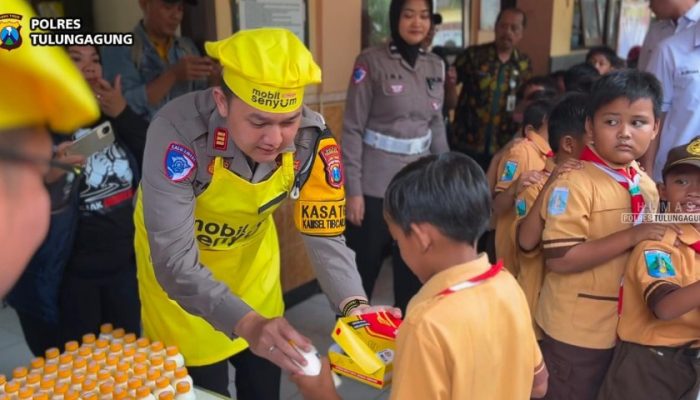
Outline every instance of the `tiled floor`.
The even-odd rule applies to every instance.
[[[325,353],[332,342],[330,334],[335,322],[335,315],[331,310],[325,297],[319,294],[312,297],[290,309],[286,313],[286,317],[293,326],[306,336],[311,339],[317,349]],[[0,308],[0,374],[10,375],[14,367],[21,365],[28,365],[32,356],[24,341],[16,314],[10,307]],[[342,377],[342,383],[338,390],[344,400],[374,400],[389,399],[389,389],[380,391],[358,382]],[[381,272],[376,286],[373,300],[374,304],[391,304],[393,300],[393,294],[390,263],[386,262]],[[302,399],[295,385],[283,374],[281,381],[281,400],[298,400]],[[231,393],[235,395],[235,386],[231,384]],[[232,380],[235,372],[231,369],[230,374]]]

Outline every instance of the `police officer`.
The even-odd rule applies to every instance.
[[[392,0],[390,7],[391,42],[365,50],[357,57],[347,95],[342,141],[343,157],[347,175],[346,187],[348,194],[347,217],[349,223],[347,231],[348,245],[357,253],[357,262],[366,293],[371,296],[383,258],[392,242],[382,214],[383,195],[390,180],[403,166],[425,155],[448,151],[442,112],[444,89],[445,67],[439,56],[425,52],[421,45],[431,28],[432,2],[423,0]],[[393,247],[395,305],[405,310],[408,301],[421,285],[401,260],[398,250]]]
[[[63,49],[53,47],[33,47],[29,41],[26,21],[35,16],[28,4],[20,0],[4,0],[0,12],[10,17],[3,20],[3,41],[0,45],[0,85],[3,89],[3,94],[0,98],[0,216],[0,299],[8,292],[47,233],[51,209],[56,209],[65,204],[63,196],[50,197],[44,186],[44,179],[51,166],[71,168],[51,161],[52,155],[51,139],[47,129],[68,134],[81,126],[94,121],[99,115],[97,103],[90,89]],[[22,20],[10,18],[17,15],[22,16]]]
[[[222,41],[205,43],[206,53],[222,63],[224,85],[184,95],[170,102],[155,116],[148,131],[141,188],[135,212],[137,265],[144,331],[148,337],[179,346],[195,384],[225,395],[228,391],[228,359],[235,367],[238,399],[279,399],[280,367],[293,372],[300,369],[292,360],[304,363],[302,356],[290,346],[290,341],[305,349],[310,342],[282,319],[284,309],[280,280],[280,253],[272,213],[288,196],[294,200],[294,220],[306,244],[320,284],[337,311],[345,315],[375,310],[369,306],[354,264],[352,251],[345,246],[343,238],[345,211],[344,175],[339,148],[320,115],[303,106],[304,86],[321,82],[321,72],[302,43],[288,30],[271,28],[242,31]]]

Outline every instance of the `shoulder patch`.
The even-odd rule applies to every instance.
[[[170,143],[166,152],[164,163],[165,171],[168,178],[174,182],[179,182],[187,179],[195,167],[196,165],[196,158],[193,151],[183,145],[175,143]]]
[[[329,186],[337,189],[341,188],[344,182],[344,173],[341,158],[341,154],[340,149],[337,144],[333,143],[324,147],[319,150],[319,154],[325,166],[326,176],[326,180]]]
[[[568,200],[569,190],[567,187],[556,187],[551,193],[548,203],[548,214],[554,216],[563,214],[566,209]]]
[[[366,77],[368,73],[367,67],[363,66],[365,65],[357,64],[359,65],[356,65],[353,71],[352,79],[354,84],[358,84],[362,82]]]
[[[505,165],[501,176],[500,181],[505,182],[513,181],[512,180],[517,170],[518,163],[514,161],[507,161]]]
[[[526,215],[527,211],[527,207],[525,199],[520,198],[519,200],[518,198],[515,204],[516,209],[516,213],[518,217],[522,217]]]
[[[670,253],[660,250],[644,250],[644,257],[648,275],[655,278],[664,278],[676,276],[676,270],[672,263]]]

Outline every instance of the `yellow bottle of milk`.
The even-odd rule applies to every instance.
[[[114,329],[112,324],[110,323],[105,323],[100,326],[100,330],[99,339],[103,339],[109,341],[112,339],[112,333]]]

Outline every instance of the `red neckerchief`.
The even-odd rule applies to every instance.
[[[645,205],[645,201],[638,184],[636,185],[629,184],[636,181],[638,173],[635,169],[631,167],[627,169],[623,168],[616,169],[612,168],[587,146],[586,145],[579,159],[583,161],[588,161],[603,167],[604,170],[619,174],[621,179],[614,179],[622,186],[629,191],[631,198],[631,210],[635,220],[644,209]]]
[[[447,288],[436,295],[438,296],[446,296],[462,290],[476,286],[493,277],[499,273],[503,267],[503,263],[501,259],[494,265],[492,265],[490,269],[483,273],[468,280],[458,283]]]
[[[696,253],[700,253],[700,241],[698,241],[694,243],[689,245]]]

